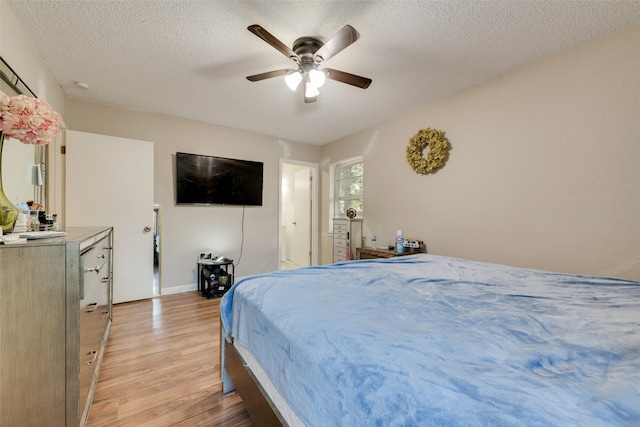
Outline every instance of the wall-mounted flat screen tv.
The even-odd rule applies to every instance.
[[[262,206],[263,182],[263,163],[259,162],[185,153],[176,152],[176,205],[229,205]]]

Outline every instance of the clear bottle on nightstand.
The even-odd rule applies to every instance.
[[[31,210],[30,213],[28,226],[28,230],[31,231],[39,231],[40,226],[40,222],[38,216],[38,211],[36,210]]]

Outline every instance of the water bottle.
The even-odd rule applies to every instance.
[[[401,255],[404,251],[404,244],[403,231],[401,230],[397,230],[396,241],[396,252]]]
[[[371,245],[372,249],[376,249],[377,239],[375,235],[374,235],[371,240]]]

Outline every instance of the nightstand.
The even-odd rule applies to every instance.
[[[395,250],[383,249],[375,249],[368,247],[362,247],[356,249],[356,259],[366,259],[389,258],[416,254],[419,253],[426,253],[426,251],[409,250],[407,247],[402,254],[398,254]]]
[[[197,273],[199,284],[199,289],[203,296],[210,297],[221,297],[229,290],[234,283],[234,267],[233,260],[218,261],[207,259],[202,259],[197,262]]]

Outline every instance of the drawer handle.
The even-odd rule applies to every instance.
[[[97,274],[99,273],[102,266],[98,265],[99,266],[85,268],[84,271],[87,272],[95,272]]]
[[[95,361],[97,357],[97,352],[96,350],[92,350],[86,354],[89,356],[93,356],[92,357],[91,359],[86,361],[85,364],[88,366],[92,365]]]
[[[103,312],[102,313],[101,318],[103,319],[109,317],[110,313],[109,311],[105,311]]]
[[[98,303],[96,302],[89,304],[87,306],[86,312],[90,313],[91,312],[95,311],[96,307],[97,309]]]
[[[101,282],[104,283],[109,283],[110,281],[110,277],[105,277],[101,279]]]
[[[103,254],[100,255],[96,258],[100,259],[104,259],[105,257],[105,255]]]

